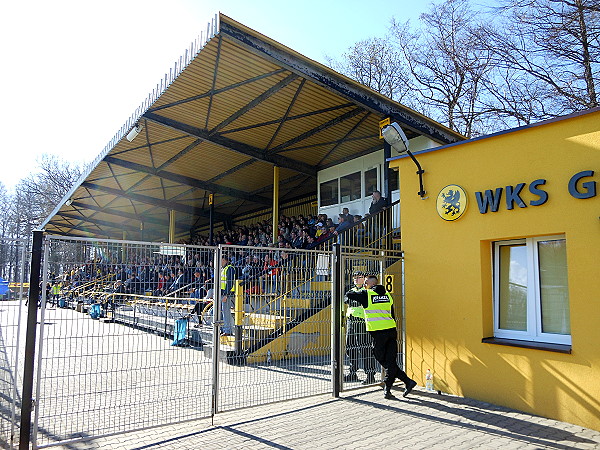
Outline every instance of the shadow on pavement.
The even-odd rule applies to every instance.
[[[406,399],[400,395],[394,400],[377,403],[361,398],[363,396],[374,391],[369,391],[343,398],[343,400],[385,410],[457,427],[462,427],[532,444],[544,445],[550,448],[567,449],[573,448],[558,442],[563,441],[584,444],[597,444],[597,442],[578,436],[570,432],[557,428],[511,417],[506,414],[519,411],[465,398],[414,391]],[[450,419],[432,414],[408,410],[402,407],[406,402],[446,414],[460,416],[456,419]],[[460,420],[461,417],[470,421],[466,422]],[[481,426],[470,422],[480,422]]]

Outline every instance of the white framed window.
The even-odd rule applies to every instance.
[[[564,236],[537,237],[495,242],[493,251],[494,267],[494,337],[528,341],[571,345],[571,337],[566,245],[566,240]]]

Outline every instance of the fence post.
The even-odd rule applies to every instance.
[[[213,274],[213,337],[212,360],[213,365],[212,369],[212,387],[211,418],[218,412],[218,391],[219,387],[218,380],[218,366],[220,350],[220,326],[223,322],[220,317],[221,307],[221,274],[222,266],[221,261],[222,247],[220,245],[215,248],[213,264],[214,273]]]
[[[342,268],[341,245],[337,243],[333,244],[332,267],[332,291],[331,312],[332,316],[331,320],[332,332],[332,393],[333,397],[339,397],[341,386],[341,374],[343,366],[343,356],[341,353],[341,315],[342,281]]]
[[[31,265],[27,317],[27,322],[24,365],[21,414],[20,429],[19,449],[26,450],[29,448],[31,433],[31,415],[33,403],[32,395],[33,387],[35,351],[37,320],[37,308],[40,292],[40,273],[42,254],[43,231],[37,229],[33,234]]]

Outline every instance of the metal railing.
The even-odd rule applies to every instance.
[[[400,250],[400,204],[398,200],[374,215],[368,215],[348,228],[338,234],[330,235],[321,241],[317,240],[311,246],[316,249],[332,250],[334,244],[339,244],[347,247],[380,250]]]

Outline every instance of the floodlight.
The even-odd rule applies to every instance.
[[[142,129],[142,125],[138,123],[136,123],[134,127],[129,132],[126,137],[126,139],[130,142],[131,142],[138,136]]]
[[[389,145],[393,149],[400,154],[407,153],[416,165],[418,169],[417,173],[419,176],[420,190],[418,193],[422,200],[426,198],[423,183],[423,176],[424,171],[414,156],[409,149],[409,142],[401,127],[395,122],[382,128],[381,132],[382,136]]]
[[[394,150],[400,154],[407,152],[409,147],[409,143],[407,138],[401,127],[395,122],[382,128],[382,135],[385,140]]]

